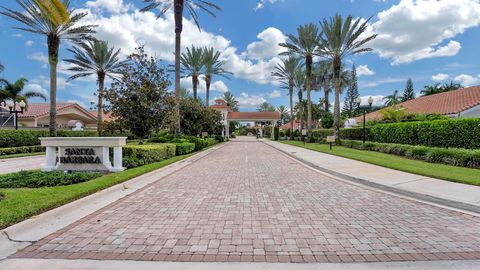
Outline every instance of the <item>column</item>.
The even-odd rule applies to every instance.
[[[228,139],[230,135],[229,126],[229,121],[226,121],[226,136]]]
[[[271,128],[271,139],[274,140],[274,135],[275,125],[275,121],[272,121],[271,123],[272,127]]]
[[[110,162],[110,151],[109,147],[102,147],[103,164],[106,168],[110,169],[112,168],[112,164]]]
[[[46,162],[45,167],[41,170],[46,171],[53,171],[55,168],[56,167],[57,155],[56,147],[54,147],[48,146],[50,147],[46,147]]]
[[[122,152],[122,148],[121,146],[117,146],[115,147],[114,148],[114,166],[113,171],[122,171],[126,168],[123,168],[123,162],[122,158],[123,158]]]

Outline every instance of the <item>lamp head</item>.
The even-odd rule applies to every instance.
[[[14,105],[13,101],[10,100],[6,102],[6,106],[10,108],[11,110],[14,106]]]
[[[21,102],[17,105],[19,105],[21,109],[23,109],[27,106],[26,105],[25,101],[21,100],[23,101],[19,101]]]
[[[362,101],[362,98],[360,97],[359,96],[356,100],[357,104],[360,105]]]
[[[372,96],[370,96],[368,100],[369,105],[372,106],[373,102],[374,101]]]

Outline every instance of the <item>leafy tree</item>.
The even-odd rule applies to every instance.
[[[225,92],[223,96],[223,100],[227,103],[234,112],[238,112],[239,110],[239,103],[236,99],[234,95],[230,92]]]
[[[94,29],[95,25],[80,25],[81,19],[85,17],[88,13],[77,12],[70,7],[70,0],[63,1],[59,0],[14,0],[22,7],[23,11],[17,11],[3,7],[0,13],[17,21],[26,26],[16,28],[31,33],[39,34],[47,37],[47,44],[50,68],[50,136],[55,137],[57,129],[56,120],[57,110],[56,112],[57,80],[57,68],[60,42],[65,40],[69,42],[78,43],[94,39],[91,35],[95,33]]]
[[[354,20],[350,14],[344,21],[341,15],[337,14],[329,20],[325,19],[320,23],[322,27],[323,34],[322,39],[323,46],[320,47],[321,53],[329,58],[333,62],[335,96],[334,113],[334,134],[336,138],[339,138],[340,123],[340,93],[342,88],[341,81],[342,59],[349,55],[354,55],[359,53],[371,51],[373,49],[365,47],[368,42],[376,38],[377,35],[373,35],[366,37],[362,36],[366,31],[370,19],[364,20],[360,18]]]
[[[407,81],[406,86],[404,91],[403,96],[401,100],[403,102],[413,99],[415,99],[415,94],[413,84],[413,82],[411,78],[410,77]]]
[[[120,71],[121,77],[118,81],[114,81],[106,94],[106,98],[110,103],[110,108],[114,117],[115,117],[137,137],[143,139],[153,131],[162,127],[165,123],[165,116],[169,111],[169,96],[171,101],[172,100],[167,91],[170,84],[166,71],[159,59],[151,57],[146,54],[143,46],[140,46],[127,58],[131,65],[121,66]]]
[[[193,98],[197,100],[197,91],[199,83],[199,77],[203,71],[205,65],[203,57],[204,56],[203,49],[192,46],[191,49],[187,48],[187,53],[182,53],[181,58],[181,63],[184,69],[182,70],[186,77],[192,77]]]
[[[297,27],[297,36],[291,34],[287,35],[290,41],[291,42],[283,43],[279,44],[279,45],[288,49],[288,51],[281,54],[282,55],[292,55],[303,58],[305,59],[306,81],[305,87],[307,95],[307,109],[308,113],[307,122],[307,127],[310,132],[312,128],[312,111],[311,90],[313,58],[314,56],[319,54],[320,44],[321,39],[318,27],[314,23],[304,25]]]
[[[227,71],[223,68],[226,63],[225,61],[220,60],[220,52],[215,50],[212,48],[203,48],[203,58],[205,70],[206,95],[206,106],[209,106],[209,102],[210,88],[213,76],[215,75],[223,77],[229,79],[228,75],[232,75],[233,73]]]
[[[460,84],[454,83],[452,81],[449,83],[445,83],[442,85],[438,83],[431,85],[424,86],[424,88],[421,92],[422,95],[425,96],[451,91],[460,89],[464,87],[464,86]]]
[[[263,102],[265,103],[260,104],[257,109],[258,112],[275,112],[275,107],[267,102]]]
[[[401,101],[401,96],[398,95],[399,91],[397,90],[395,90],[392,94],[384,97],[383,99],[385,102],[385,106],[389,107],[392,106],[399,104]]]
[[[203,105],[201,101],[196,100],[192,98],[188,98],[181,101],[181,127],[184,134],[189,135],[195,136],[200,135],[204,132],[208,132],[208,134],[212,135],[216,135],[221,134],[223,127],[222,122],[222,118],[221,113],[215,110],[210,108]]]
[[[313,103],[312,106],[312,117],[315,123],[315,124],[319,122],[317,121],[321,119],[324,117],[325,113],[323,109],[323,103]],[[302,100],[302,102],[297,102],[294,107],[295,115],[298,119],[305,119],[307,116],[307,111],[303,110],[300,110],[300,107],[305,108],[307,104],[307,100]],[[316,127],[316,125],[312,126]]]
[[[24,101],[28,105],[28,99],[37,97],[46,100],[47,97],[43,94],[39,92],[31,91],[24,91],[24,88],[28,81],[27,79],[22,78],[12,83],[4,79],[0,79],[0,81],[4,86],[0,91],[0,102],[3,96],[3,103],[7,100],[13,101],[15,108],[18,101]]]
[[[175,120],[175,133],[180,135],[180,89],[181,51],[181,36],[183,29],[183,22],[184,8],[186,7],[192,18],[200,31],[200,25],[198,19],[197,10],[202,10],[215,17],[214,11],[221,11],[220,7],[206,0],[166,0],[162,1],[154,0],[143,0],[147,5],[140,11],[160,10],[162,15],[173,7],[175,22],[175,108],[174,112]]]
[[[295,80],[296,70],[300,68],[300,62],[298,58],[291,56],[287,57],[289,58],[284,59],[281,63],[276,65],[274,72],[272,74],[273,77],[282,82],[284,88],[288,89],[290,105],[290,139],[293,140],[293,131],[294,125],[293,121],[294,117],[293,116],[294,110],[293,99],[295,84]]]
[[[343,113],[346,117],[350,118],[355,116],[357,115],[359,110],[359,106],[357,102],[358,97],[360,96],[359,93],[358,88],[357,75],[355,66],[352,67],[351,76],[351,82],[349,83],[347,92],[343,109]]]
[[[76,74],[70,77],[69,80],[73,80],[94,75],[97,77],[98,89],[97,98],[98,96],[97,111],[97,130],[99,135],[102,136],[103,118],[104,113],[103,110],[104,105],[103,105],[105,82],[106,76],[114,80],[120,73],[120,68],[121,68],[128,63],[125,61],[120,61],[119,56],[121,49],[115,50],[114,46],[110,48],[107,42],[99,40],[89,41],[71,49],[68,50],[73,53],[74,58],[64,60],[73,65],[68,70],[75,72]]]

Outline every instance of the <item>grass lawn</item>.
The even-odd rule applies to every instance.
[[[38,188],[0,189],[0,196],[4,196],[0,203],[0,229],[21,221],[30,217],[83,197],[109,187],[126,181],[158,169],[189,157],[194,153],[186,155],[179,156],[159,162],[131,169],[122,172],[110,174],[86,182],[65,186]]]
[[[34,156],[45,155],[45,152],[38,152],[34,153],[28,153],[16,154],[10,155],[0,156],[0,160],[5,159],[15,158],[26,157]]]
[[[304,146],[303,142],[295,141],[281,141],[283,143],[325,153],[352,159],[369,163],[397,170],[425,176],[456,182],[480,186],[480,169],[466,168],[433,163],[409,159],[393,155],[378,152],[358,150],[339,146],[334,146],[332,151],[327,144],[309,143]]]

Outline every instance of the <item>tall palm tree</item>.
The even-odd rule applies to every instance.
[[[392,94],[384,97],[383,99],[385,102],[385,106],[389,106],[388,107],[396,105],[400,103],[401,101],[401,96],[399,96],[399,90],[395,90]]]
[[[227,71],[223,68],[226,63],[225,61],[220,60],[220,52],[215,50],[212,48],[203,48],[203,62],[205,70],[206,95],[206,106],[209,106],[210,90],[212,79],[214,75],[220,76],[229,79],[228,75],[232,75],[233,73]]]
[[[0,81],[4,86],[0,91],[0,95],[4,96],[5,99],[12,100],[15,106],[17,102],[24,100],[23,101],[28,104],[28,99],[33,98],[41,98],[46,101],[47,97],[42,93],[34,91],[24,91],[24,88],[28,82],[28,79],[22,78],[12,83],[4,79],[0,79]]]
[[[107,42],[99,40],[89,41],[72,48],[68,50],[73,53],[74,58],[65,60],[68,63],[73,64],[68,70],[75,72],[77,73],[68,79],[69,81],[81,78],[95,75],[97,77],[98,89],[97,118],[97,130],[100,137],[102,135],[103,127],[103,104],[105,79],[108,77],[114,80],[120,73],[120,69],[126,65],[128,61],[120,61],[119,56],[121,49],[115,50],[114,46],[110,48]]]
[[[306,77],[307,108],[308,113],[307,122],[307,127],[310,133],[312,126],[312,113],[311,90],[312,73],[313,59],[314,56],[319,54],[320,47],[320,43],[321,39],[318,27],[314,23],[303,25],[297,28],[297,37],[291,34],[287,35],[290,41],[291,42],[283,43],[279,44],[279,45],[288,49],[288,51],[280,54],[285,55],[294,55],[305,59]]]
[[[181,49],[181,36],[183,28],[183,18],[184,8],[186,7],[198,28],[200,30],[200,25],[198,19],[197,10],[202,10],[215,17],[214,11],[221,11],[220,7],[206,0],[165,0],[161,1],[155,0],[142,0],[147,4],[141,11],[145,12],[146,11],[154,10],[158,8],[162,14],[173,8],[175,20],[175,97],[175,131],[178,135],[181,132],[180,127],[180,89]]]
[[[298,98],[299,110],[297,115],[299,116],[300,127],[300,131],[302,131],[304,126],[303,111],[303,92],[305,88],[306,82],[306,71],[302,68],[298,68],[295,72],[294,84],[297,91]]]
[[[332,61],[328,60],[323,60],[318,63],[316,67],[316,71],[317,81],[322,88],[323,88],[324,94],[324,107],[325,113],[329,113],[328,112],[330,108],[329,96],[331,91],[331,83],[333,76],[333,68]]]
[[[340,103],[341,81],[341,75],[342,59],[347,56],[370,51],[373,49],[365,47],[366,43],[376,38],[376,34],[364,38],[360,36],[367,30],[368,23],[371,18],[363,21],[359,18],[355,20],[350,14],[344,21],[341,15],[337,14],[329,20],[325,19],[320,23],[323,32],[322,39],[321,54],[329,57],[333,64],[334,85],[335,91],[334,118],[334,133],[336,138],[338,138],[340,126]]]
[[[291,117],[290,126],[290,139],[293,140],[294,118],[294,110],[293,97],[295,84],[295,80],[296,70],[300,68],[300,62],[298,58],[291,56],[281,61],[283,62],[277,65],[272,75],[274,77],[278,80],[282,82],[283,86],[288,89],[289,93],[290,107],[290,119]]]
[[[181,58],[181,63],[183,67],[182,71],[186,77],[192,77],[193,98],[197,101],[197,91],[199,83],[199,77],[204,69],[203,53],[203,49],[192,46],[191,49],[187,48],[187,53],[182,53]]]
[[[276,109],[280,114],[281,117],[280,121],[281,125],[285,124],[285,120],[288,116],[288,112],[286,106],[282,105],[276,108],[278,109]]]
[[[57,80],[57,70],[59,49],[60,43],[64,40],[78,44],[83,41],[93,39],[92,35],[96,26],[92,25],[79,25],[81,19],[85,17],[88,13],[76,12],[70,8],[70,0],[14,0],[22,7],[23,11],[17,11],[3,7],[0,13],[17,21],[23,24],[23,27],[16,27],[17,29],[33,33],[42,35],[47,37],[47,42],[50,70],[50,136],[56,136],[56,112]]]
[[[234,95],[231,92],[227,91],[229,92],[225,92],[223,96],[223,100],[227,103],[234,112],[238,112],[239,110],[239,103],[236,99]]]

